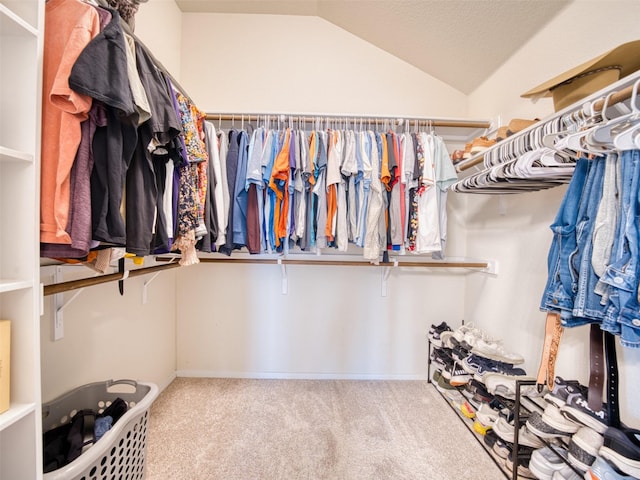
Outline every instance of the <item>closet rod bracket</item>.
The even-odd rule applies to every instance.
[[[398,267],[398,260],[394,258],[393,261],[393,266],[384,266],[382,271],[381,284],[381,296],[386,298],[387,294],[388,279],[392,268]]]
[[[84,288],[80,288],[65,302],[63,293],[54,294],[54,304],[52,324],[52,341],[58,341],[64,337],[64,323],[63,310],[69,305],[83,292]],[[54,272],[54,280],[56,283],[64,281],[63,280],[62,266],[56,266]]]
[[[286,266],[282,261],[282,257],[277,258],[277,264],[280,266],[282,279],[281,293],[284,295],[288,294],[288,278]]]
[[[496,260],[488,260],[487,263],[487,267],[479,271],[482,273],[493,276],[497,276],[498,274],[498,261]],[[477,271],[479,270],[474,270]]]
[[[154,275],[143,283],[142,292],[142,305],[147,304],[148,298],[147,294],[148,290],[148,286],[156,279],[161,272],[156,272]]]

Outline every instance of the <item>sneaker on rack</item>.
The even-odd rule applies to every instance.
[[[450,405],[455,409],[459,409],[462,404],[465,400],[464,398],[456,388],[451,390],[445,390],[443,395]]]
[[[503,417],[499,417],[493,425],[493,429],[501,439],[507,442],[514,443],[515,433],[514,426],[508,422]],[[529,431],[524,424],[518,432],[518,445],[534,448],[540,448],[544,446],[544,443],[536,436],[529,432]]]
[[[560,410],[564,416],[572,420],[595,430],[602,435],[607,428],[609,423],[607,411],[604,405],[599,411],[594,411],[589,407],[587,399],[579,393],[569,395],[565,405]]]
[[[471,419],[475,418],[476,414],[476,407],[472,405],[469,401],[465,401],[461,404],[460,409],[461,413],[466,417]]]
[[[472,376],[464,370],[456,361],[452,361],[443,369],[442,374],[444,377],[450,381],[451,385],[455,387],[462,386],[468,383]]]
[[[487,341],[492,341],[492,340],[487,333],[480,329],[475,327],[471,324],[466,324],[453,331],[452,336],[458,342],[464,342],[472,347],[481,339]]]
[[[473,354],[468,355],[460,364],[462,368],[470,374],[474,375],[478,370],[482,366],[487,364],[486,360]]]
[[[530,469],[529,467],[531,459],[519,452],[518,459],[517,474],[517,478],[524,478],[536,480],[536,477]],[[511,452],[505,460],[505,465],[508,471],[512,476],[513,472],[513,452]]]
[[[479,409],[476,410],[476,420],[483,425],[488,426],[492,426],[498,418],[500,414],[499,410],[495,410],[487,403],[482,403]]]
[[[428,332],[429,336],[432,336],[436,331],[440,331],[440,332],[448,330],[450,330],[450,328],[446,322],[444,321],[443,320],[440,324],[436,325],[432,324]]]
[[[600,448],[603,444],[603,440],[602,436],[592,429],[588,427],[581,427],[571,438],[568,448],[569,458],[573,465],[580,470],[585,471],[592,465],[598,455]]]
[[[512,365],[516,365],[524,363],[524,358],[520,355],[516,353],[506,351],[503,347],[500,342],[491,341],[487,341],[481,338],[479,338],[472,349],[472,353],[476,354],[495,361],[507,363]]]
[[[617,469],[602,458],[597,458],[587,472],[584,479],[593,480],[633,480],[639,478],[627,475],[616,470]]]
[[[510,444],[501,439],[496,433],[494,429],[492,432],[497,436],[496,440],[493,445],[492,450],[497,456],[504,459],[508,458],[509,453],[512,451],[513,443]]]
[[[569,435],[578,432],[581,426],[581,424],[563,415],[557,406],[550,404],[545,409],[542,415],[542,421],[552,428],[560,431]]]
[[[450,382],[442,376],[440,376],[438,380],[434,385],[438,391],[439,391],[443,394],[450,390],[456,390],[456,388],[450,384]]]
[[[492,429],[492,425],[486,425],[480,422],[476,419],[473,424],[473,428],[475,432],[481,435],[486,435],[488,431]]]
[[[485,432],[483,440],[485,445],[485,446],[489,448],[489,449],[493,449],[493,447],[496,442],[500,438],[491,430],[493,429],[490,429]]]
[[[570,434],[557,430],[553,428],[543,421],[542,416],[539,412],[535,411],[530,414],[530,415],[526,422],[526,425],[530,432],[541,438],[549,440],[556,438],[564,438],[568,440],[570,438]]]
[[[431,343],[435,346],[439,347],[443,346],[441,336],[445,333],[443,332],[451,331],[451,329],[444,321],[440,325],[434,326],[432,324],[432,329],[429,330],[428,337]]]
[[[555,472],[567,472],[572,470],[567,464],[568,460],[568,452],[563,447],[549,446],[543,448],[533,451],[529,464],[529,468],[536,478],[543,480],[550,480],[553,476]]]
[[[640,430],[625,428],[618,429],[610,427],[605,431],[603,444],[599,451],[600,455],[607,460],[624,473],[635,477],[640,478]]]
[[[516,382],[519,380],[535,380],[534,378],[523,375],[511,375],[504,373],[494,372],[496,373],[489,373],[484,376],[483,381],[488,391],[493,394],[501,396],[506,398],[515,399],[516,393]],[[520,391],[521,395],[530,396],[534,396],[537,394],[537,390],[534,385],[522,385]],[[520,373],[524,373],[523,369]]]
[[[552,390],[544,396],[545,400],[559,407],[564,406],[569,395],[576,393],[582,393],[585,397],[587,393],[587,388],[583,386],[576,380],[570,380],[566,381],[562,377],[556,376]]]
[[[452,357],[449,349],[437,347],[432,349],[431,355],[431,359],[437,369],[443,371],[449,366],[455,362]]]
[[[551,480],[584,480],[585,477],[577,473],[570,468],[560,471],[556,471],[551,478]]]

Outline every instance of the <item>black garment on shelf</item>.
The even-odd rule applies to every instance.
[[[94,167],[91,177],[91,202],[93,239],[116,245],[125,245],[126,234],[124,221],[120,212],[126,175],[137,141],[137,130],[138,116],[129,83],[125,40],[120,23],[120,18],[116,10],[111,10],[112,20],[82,51],[72,69],[69,79],[70,87],[80,93],[87,95],[104,104],[106,109],[106,125],[98,125],[93,138]]]

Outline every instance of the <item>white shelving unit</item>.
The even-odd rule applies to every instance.
[[[39,273],[39,176],[41,91],[44,11],[44,0],[0,0],[0,216],[2,220],[0,231],[0,319],[11,320],[11,404],[9,410],[0,415],[0,480],[25,479],[38,479],[42,477],[42,440],[41,423],[39,303],[40,294]]]

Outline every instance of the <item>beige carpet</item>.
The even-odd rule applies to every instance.
[[[148,434],[147,479],[294,480],[298,479],[383,480],[421,479],[438,480],[497,480],[505,478],[483,449],[431,385],[416,381],[257,380],[233,379],[198,379],[178,378],[157,398],[151,410]]]

